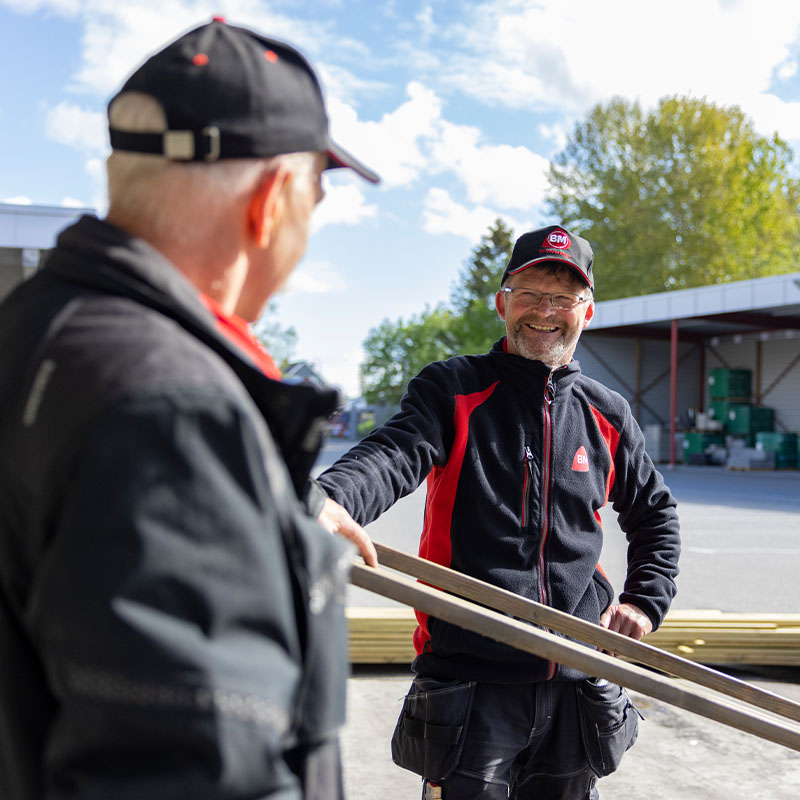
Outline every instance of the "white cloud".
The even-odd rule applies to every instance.
[[[768,135],[777,131],[783,139],[793,142],[800,142],[800,101],[784,101],[773,94],[765,93],[752,98],[745,110],[752,116],[761,132]]]
[[[791,61],[788,61],[778,67],[775,72],[776,78],[782,81],[788,80],[794,77],[798,72],[798,63],[796,59]]]
[[[318,51],[330,37],[326,35],[327,26],[323,23],[303,21],[267,11],[260,0],[141,0],[135,3],[121,3],[116,0],[18,0],[7,4],[23,13],[47,10],[60,14],[81,17],[83,26],[81,67],[72,77],[72,88],[107,98],[118,87],[125,77],[150,54],[156,51],[170,39],[221,14],[233,24],[240,24],[292,42],[306,53]],[[350,52],[358,49],[358,44],[345,38],[336,44]],[[345,76],[343,69],[339,78],[344,84]]]
[[[553,142],[553,151],[558,152],[566,147],[568,140],[568,134],[564,125],[560,123],[555,123],[551,125],[540,124],[538,128],[539,133],[544,139]]]
[[[433,15],[433,9],[431,5],[427,4],[420,9],[413,17],[419,26],[420,32],[423,42],[428,42],[436,30]]]
[[[333,98],[328,103],[333,138],[381,175],[384,185],[391,187],[411,185],[428,165],[428,157],[422,145],[424,139],[436,137],[441,114],[441,102],[434,92],[418,83],[412,82],[407,87],[408,100],[392,111],[383,115],[379,121],[359,121],[356,109]]]
[[[462,42],[461,52],[450,59],[446,81],[483,102],[533,110],[558,111],[568,117],[616,94],[640,99],[648,106],[667,94],[691,94],[724,104],[737,104],[754,117],[759,129],[765,132],[776,112],[766,113],[760,99],[768,92],[774,77],[790,75],[798,68],[790,47],[798,38],[797,0],[775,0],[767,6],[757,0],[697,0],[679,12],[675,6],[628,0],[572,0],[569,4],[558,0],[496,0],[479,5],[474,14],[450,30],[450,43]]]
[[[30,14],[43,10],[51,11],[62,16],[72,17],[79,13],[82,5],[81,0],[1,0],[0,5],[5,5],[17,13]]]
[[[505,208],[529,209],[541,203],[548,186],[546,175],[550,161],[522,146],[480,144],[481,134],[479,128],[442,122],[440,139],[433,145],[431,153],[432,163],[442,169],[452,170],[466,186],[468,198],[475,203],[490,203]]]
[[[51,140],[89,152],[100,152],[107,149],[106,128],[106,117],[104,113],[86,109],[66,101],[62,101],[47,111],[45,123],[46,134]]]
[[[483,142],[481,131],[476,127],[451,123],[442,117],[442,101],[432,90],[415,81],[407,86],[408,100],[376,122],[359,120],[355,109],[337,101],[331,103],[332,126],[335,138],[378,172],[387,187],[411,186],[424,174],[454,173],[466,188],[468,198],[475,203],[491,203],[503,208],[530,209],[541,202],[547,187],[546,176],[548,160],[521,146],[495,145]]]
[[[65,196],[67,197],[62,198],[60,205],[63,207],[72,208],[78,208],[82,209],[87,207],[86,203],[80,200],[69,196]]]
[[[425,231],[432,234],[451,234],[463,237],[475,243],[499,216],[514,230],[523,230],[531,226],[510,218],[494,209],[483,206],[469,208],[454,201],[447,190],[432,187],[424,200],[423,225]]]
[[[303,262],[291,275],[283,292],[290,293],[325,294],[343,291],[347,286],[347,282],[343,275],[330,263],[322,261]]]
[[[367,204],[365,196],[361,188],[353,183],[336,184],[326,181],[325,196],[320,205],[316,208],[312,217],[312,231],[316,232],[326,225],[342,224],[355,225],[366,219],[373,218],[377,215],[378,207],[374,204]]]
[[[313,65],[319,77],[327,104],[334,98],[347,104],[355,104],[356,99],[360,94],[367,93],[374,94],[379,91],[386,89],[387,85],[379,81],[367,80],[355,74],[350,70],[339,65],[315,60]]]
[[[33,201],[28,196],[20,195],[9,197],[0,199],[0,202],[13,205],[31,205]]]

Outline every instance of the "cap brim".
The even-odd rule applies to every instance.
[[[565,258],[558,258],[550,256],[536,258],[531,260],[510,271],[506,274],[506,278],[523,271],[533,265],[547,262],[561,264],[565,265],[571,268],[574,273],[579,276],[586,285],[593,291],[594,287],[592,282],[584,272],[575,264],[571,261]]]
[[[376,184],[380,182],[380,177],[373,171],[367,167],[353,156],[334,142],[329,140],[327,152],[328,162],[326,169],[347,168],[354,170],[362,177],[368,181]]]

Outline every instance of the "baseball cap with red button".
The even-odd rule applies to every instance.
[[[516,274],[534,265],[548,262],[563,263],[571,267],[590,288],[594,290],[592,269],[593,261],[593,252],[588,241],[568,231],[562,226],[555,225],[524,233],[516,242],[502,278],[501,285],[505,283],[509,276]]]
[[[244,28],[227,24],[219,16],[211,22],[186,33],[153,55],[131,75],[109,105],[124,92],[141,92],[154,98],[164,108],[168,130],[157,133],[135,132],[109,128],[112,150],[164,155],[169,160],[192,162],[239,158],[264,158],[292,152],[320,152],[328,154],[328,168],[350,168],[369,181],[378,183],[378,175],[330,139],[327,115],[320,84],[309,62],[290,45]]]

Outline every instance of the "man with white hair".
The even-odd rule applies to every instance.
[[[63,232],[40,274],[20,286],[0,307],[0,437],[0,796],[24,800],[31,798],[336,798],[342,795],[337,733],[344,716],[347,638],[341,598],[348,559],[343,543],[314,522],[323,502],[301,502],[326,420],[336,406],[336,392],[281,384],[274,363],[248,329],[303,254],[312,210],[322,197],[321,174],[326,168],[348,167],[375,183],[378,177],[331,141],[320,86],[308,62],[291,47],[216,19],[169,44],[136,70],[110,104],[109,210],[106,220],[84,217]],[[356,542],[370,564],[376,559],[364,536]]]

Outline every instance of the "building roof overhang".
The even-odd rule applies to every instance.
[[[731,336],[770,338],[770,332],[779,332],[794,338],[794,331],[800,331],[800,272],[781,275],[601,302],[597,303],[593,320],[583,335],[610,336],[651,339],[670,339],[673,320],[678,321],[680,339],[699,341]]]

